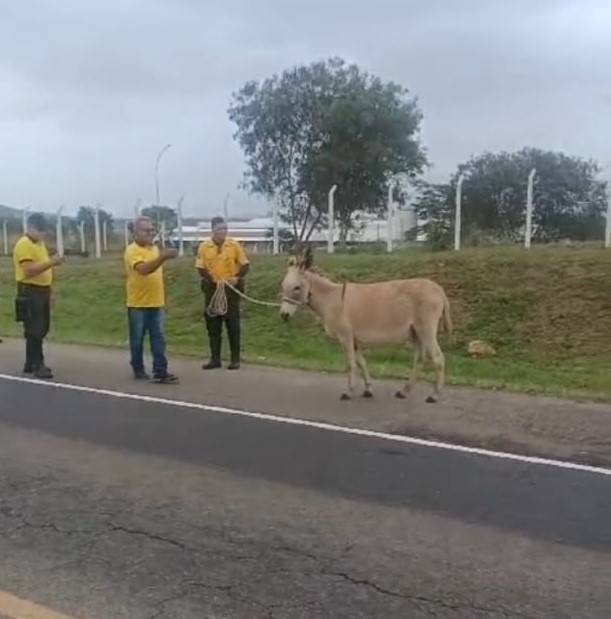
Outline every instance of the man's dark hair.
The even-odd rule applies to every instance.
[[[219,216],[217,216],[212,218],[211,223],[211,229],[213,229],[217,226],[226,223],[224,218]]]
[[[33,213],[28,217],[27,221],[27,225],[41,232],[45,232],[48,228],[48,223],[46,217],[41,213]]]

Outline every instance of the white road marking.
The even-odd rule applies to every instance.
[[[115,398],[225,414],[272,422],[311,428],[362,437],[379,439],[394,442],[501,459],[597,474],[611,476],[611,469],[586,465],[565,461],[517,454],[467,446],[463,445],[394,434],[296,418],[192,402],[164,398],[58,382],[52,382],[0,373],[0,379],[13,382],[38,385],[50,388],[105,396]]]

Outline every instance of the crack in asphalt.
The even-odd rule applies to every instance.
[[[115,532],[122,532],[131,535],[143,537],[155,541],[167,544],[185,551],[189,551],[190,550],[186,544],[171,538],[148,532],[142,529],[133,529],[122,525],[118,525],[109,520],[106,525],[109,530]]]
[[[262,555],[267,552],[282,553],[314,562],[318,567],[310,574],[342,579],[353,586],[366,587],[379,594],[411,602],[421,610],[437,616],[433,608],[453,611],[468,610],[481,613],[502,615],[507,619],[536,619],[532,616],[509,610],[441,600],[390,589],[366,578],[358,578],[345,571],[337,571],[328,566],[338,559],[322,557],[314,553],[284,544],[280,545],[266,544],[251,540],[237,540],[223,532],[220,539],[229,545],[238,546],[243,550],[246,545],[257,551],[254,555],[229,553],[221,551],[224,556],[230,554],[232,559],[237,561],[250,560],[261,561]],[[267,613],[268,619],[273,619],[275,610],[280,609],[279,605],[266,603],[254,598],[248,597],[237,591],[239,584],[229,585],[210,584],[196,580],[190,580],[180,584],[181,592],[160,600],[155,605],[155,612],[149,619],[156,619],[165,613],[168,605],[190,596],[197,589],[215,590],[226,594],[237,601],[257,606]],[[110,519],[99,524],[110,532],[145,538],[151,541],[166,544],[185,552],[196,553],[201,549],[195,548],[173,538],[148,531],[143,528],[134,528],[119,524]],[[65,535],[97,535],[100,531],[92,529],[64,529],[53,522],[33,523],[24,514],[8,506],[0,506],[0,515],[19,521],[16,530],[28,528],[39,530],[46,530]],[[266,573],[294,573],[296,569],[267,569],[262,565]],[[350,549],[346,548],[343,554],[347,554]]]

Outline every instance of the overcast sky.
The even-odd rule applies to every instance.
[[[265,211],[266,206],[237,189],[243,173],[243,159],[226,112],[231,94],[250,78],[260,80],[291,65],[339,55],[386,79],[398,81],[418,97],[424,114],[422,138],[433,166],[426,175],[433,180],[445,180],[459,162],[484,150],[515,149],[528,145],[557,149],[611,163],[611,0],[345,0],[231,0],[212,2],[201,0],[0,0],[0,203],[51,210],[64,203],[70,212],[80,204],[99,203],[118,214],[131,214],[134,201],[154,202],[154,164],[157,153],[167,142],[172,144],[160,163],[161,202],[173,203],[184,193],[187,214],[210,215],[221,209],[225,194],[231,192],[231,212]]]

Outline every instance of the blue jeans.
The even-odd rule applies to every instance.
[[[144,371],[143,351],[145,335],[148,331],[153,359],[153,373],[155,377],[166,376],[168,363],[165,355],[166,345],[163,331],[164,319],[164,308],[128,308],[129,333],[131,356],[131,365],[135,373]]]

